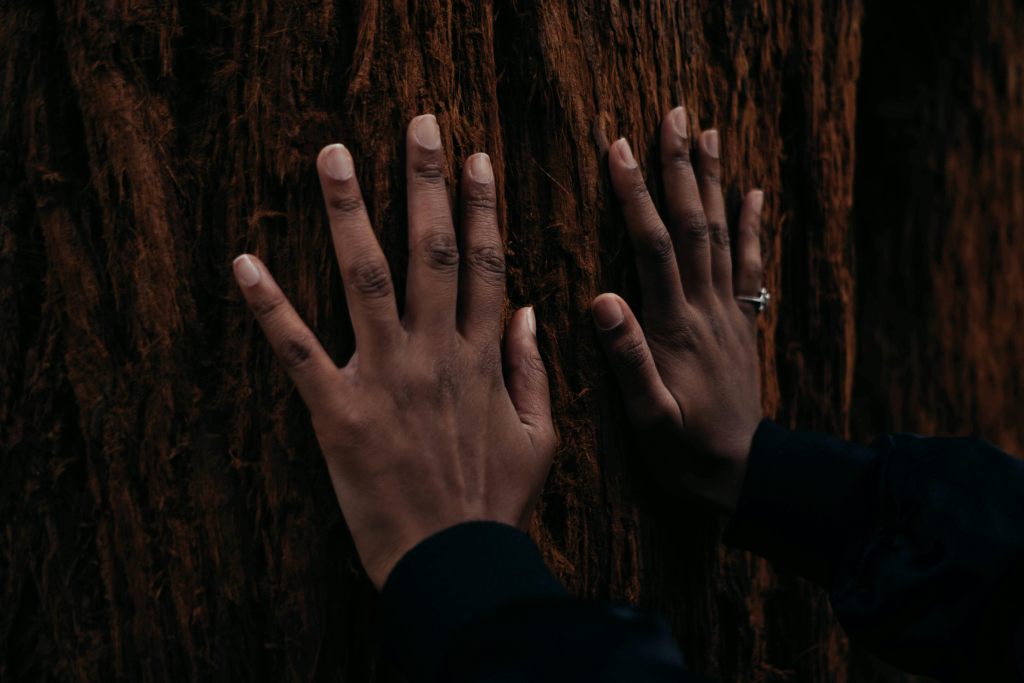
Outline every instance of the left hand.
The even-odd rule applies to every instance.
[[[493,520],[525,528],[548,471],[556,444],[550,409],[547,378],[537,347],[533,308],[520,309],[511,317],[501,352],[501,320],[505,294],[504,252],[497,223],[494,178],[486,153],[468,158],[461,181],[463,252],[461,261],[450,209],[440,132],[433,115],[414,118],[407,133],[409,262],[404,315],[399,316],[389,268],[367,217],[349,151],[340,144],[324,148],[317,160],[321,183],[356,340],[356,351],[345,367],[337,367],[276,285],[265,265],[249,254],[235,259],[234,272],[249,305],[307,405],[342,510],[367,573],[379,589],[398,560],[416,544],[442,529],[470,520]]]
[[[763,415],[760,398],[756,316],[751,303],[737,300],[736,295],[755,296],[762,286],[762,265],[759,234],[763,194],[757,189],[746,194],[739,215],[734,265],[721,182],[718,131],[704,131],[697,146],[697,164],[693,163],[686,111],[680,107],[667,114],[661,128],[660,155],[666,203],[664,222],[652,200],[640,169],[625,138],[609,148],[608,161],[613,187],[620,202],[634,250],[642,292],[642,326],[629,304],[609,292],[595,298],[592,308],[598,334],[620,383],[627,410],[657,481],[673,496],[697,498],[730,513],[735,509],[741,490],[752,439]]]

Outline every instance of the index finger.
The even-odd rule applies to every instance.
[[[388,264],[370,224],[354,172],[351,154],[342,144],[334,144],[324,148],[319,155],[317,164],[335,251],[345,289],[348,308],[356,338],[357,346],[367,354],[387,346],[400,329],[391,275]]]
[[[262,328],[272,348],[299,391],[304,401],[310,408],[322,403],[337,389],[338,369],[310,329],[306,326],[278,286],[267,268],[254,256],[244,254],[237,257],[233,263],[234,274],[248,305]]]

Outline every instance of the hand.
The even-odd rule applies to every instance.
[[[444,155],[436,119],[428,114],[412,120],[407,133],[409,257],[405,310],[399,318],[389,268],[368,219],[347,148],[334,144],[321,150],[317,165],[357,346],[348,364],[338,369],[279,289],[265,266],[250,254],[237,257],[233,269],[248,304],[307,405],[342,510],[367,573],[379,588],[401,556],[426,537],[465,520],[492,520],[525,527],[544,482],[556,444],[550,411],[547,377],[538,352],[533,308],[518,309],[509,322],[502,353],[500,339],[505,290],[504,253],[497,222],[493,173],[486,153],[468,158],[460,185],[464,255],[461,266],[444,174]]]
[[[690,495],[730,512],[735,509],[754,432],[762,418],[754,305],[734,299],[734,294],[755,296],[760,292],[762,273],[759,230],[763,193],[755,190],[745,196],[739,218],[736,268],[734,273],[720,177],[717,130],[705,131],[699,138],[696,175],[691,160],[686,111],[681,106],[668,114],[661,127],[661,160],[669,228],[661,221],[626,139],[612,144],[608,155],[612,183],[622,207],[635,254],[643,301],[643,330],[627,303],[615,294],[600,294],[591,306],[599,336],[617,375],[630,419],[643,441],[644,450],[657,479],[672,493]]]

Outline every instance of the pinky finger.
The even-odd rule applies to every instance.
[[[265,265],[252,255],[244,254],[237,257],[233,263],[234,274],[248,305],[264,332],[273,350],[299,391],[307,406],[311,408],[325,401],[337,387],[338,369],[312,332],[301,319],[278,286]]]

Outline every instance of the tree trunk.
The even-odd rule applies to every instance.
[[[246,249],[264,258],[305,319],[340,363],[353,346],[313,167],[320,146],[338,140],[352,148],[369,210],[401,289],[406,255],[401,131],[418,112],[438,114],[452,170],[473,151],[488,151],[494,161],[509,264],[509,305],[535,304],[561,444],[532,528],[551,566],[576,596],[641,603],[670,618],[691,668],[723,681],[853,681],[897,678],[849,647],[820,590],[716,542],[722,521],[695,506],[670,521],[649,502],[616,389],[592,332],[587,303],[602,289],[638,294],[623,224],[612,199],[603,160],[610,140],[627,135],[654,179],[657,123],[671,106],[684,101],[698,127],[722,130],[726,194],[735,208],[742,189],[765,188],[767,283],[777,304],[762,323],[764,409],[784,422],[859,438],[895,428],[978,434],[1022,450],[1024,265],[1024,10],[1012,0],[985,0],[970,17],[930,4],[926,13],[872,0],[638,2],[289,0],[6,0],[0,7],[0,522],[0,680],[396,680],[380,659],[373,629],[375,600],[339,513],[304,407],[245,308],[230,274],[230,257]]]

